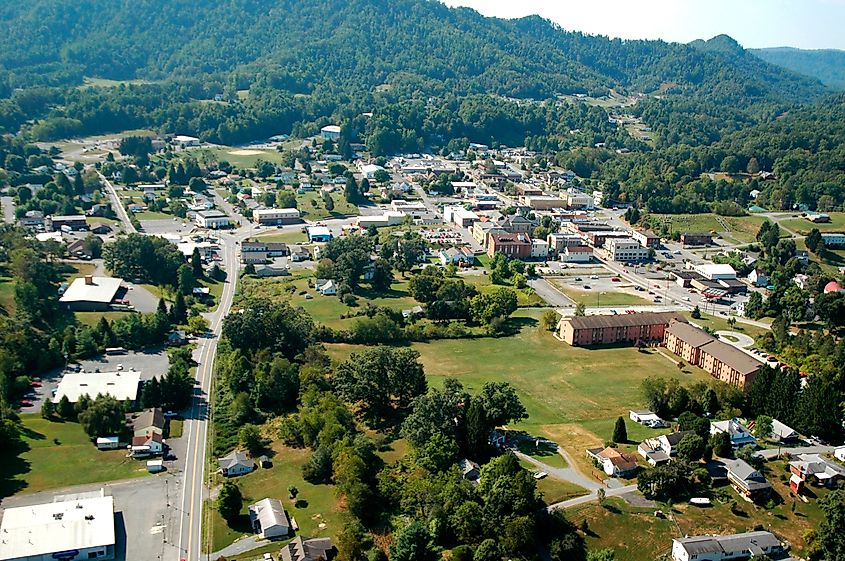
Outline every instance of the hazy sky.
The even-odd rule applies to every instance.
[[[668,41],[688,42],[700,38],[706,39],[722,33],[730,35],[747,48],[781,46],[790,46],[810,49],[829,48],[845,49],[845,0],[444,0],[447,5],[472,7],[485,15],[509,18],[537,14],[554,21],[568,30],[633,39],[662,39]]]

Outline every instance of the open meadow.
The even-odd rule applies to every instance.
[[[760,216],[726,217],[709,213],[705,214],[674,215],[664,214],[651,214],[647,216],[653,222],[657,221],[668,224],[670,231],[687,232],[709,232],[714,233],[728,242],[735,243],[749,243],[754,241],[760,226],[766,219]]]

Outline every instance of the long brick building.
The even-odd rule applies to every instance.
[[[559,324],[559,335],[562,340],[573,346],[588,346],[607,345],[621,343],[635,343],[639,340],[645,343],[652,342],[662,342],[664,338],[664,332],[671,321],[686,322],[684,318],[675,312],[644,312],[632,314],[579,316],[563,318]]]
[[[715,378],[746,390],[750,387],[763,363],[732,345],[720,341],[703,331],[683,321],[672,321],[665,330],[664,343],[665,347],[689,363],[700,367]]]

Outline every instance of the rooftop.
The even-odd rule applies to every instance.
[[[265,498],[249,506],[249,514],[252,522],[258,521],[262,530],[276,526],[289,526],[288,517],[279,499]]]
[[[716,339],[702,330],[685,322],[677,321],[672,321],[667,329],[667,333],[669,333],[680,339],[685,343],[693,347],[700,347],[715,340]]]
[[[674,541],[682,546],[691,556],[711,553],[760,552],[764,549],[780,547],[780,542],[772,533],[764,531],[755,531],[724,536],[695,536],[675,539]]]
[[[8,560],[26,558],[47,557],[56,552],[115,545],[115,533],[113,497],[107,496],[100,489],[99,496],[47,503],[30,506],[5,509],[0,527],[0,560]]]
[[[668,324],[673,320],[681,322],[687,321],[677,313],[673,312],[643,312],[632,314],[604,315],[577,316],[565,318],[561,321],[570,322],[574,329],[584,329],[607,328],[646,325]]]
[[[94,373],[90,372],[70,373],[64,375],[58,386],[56,394],[53,400],[57,404],[65,395],[71,403],[75,403],[81,396],[86,395],[94,399],[98,394],[109,395],[119,400],[136,400],[141,373],[134,371],[121,371],[119,372],[106,372]]]
[[[92,277],[88,276],[75,279],[60,298],[60,302],[64,303],[83,302],[96,302],[108,304],[113,300],[121,285],[123,280],[119,278],[103,277]]]

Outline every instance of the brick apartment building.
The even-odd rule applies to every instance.
[[[497,253],[503,254],[507,257],[513,259],[530,259],[532,248],[531,238],[527,234],[521,233],[516,233],[512,234],[506,233],[493,233],[489,235],[487,253],[491,258]]]
[[[675,312],[644,312],[640,313],[617,315],[600,315],[567,317],[561,320],[559,326],[559,335],[562,340],[573,346],[584,346],[605,345],[621,343],[635,343],[639,340],[646,343],[663,341],[665,330],[671,321],[686,322],[684,318]]]
[[[683,321],[678,322],[672,321],[665,331],[664,344],[666,348],[682,358],[689,363],[700,367],[715,378],[745,390],[749,388],[763,364],[759,361],[741,350],[731,345],[720,341],[701,330]]]

